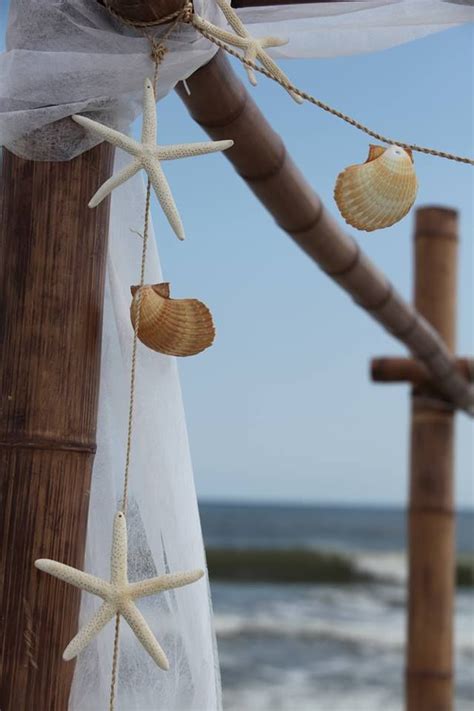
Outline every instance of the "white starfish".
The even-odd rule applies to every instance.
[[[136,141],[130,137],[82,115],[73,115],[72,119],[88,130],[97,134],[105,140],[134,156],[134,161],[110,178],[102,185],[89,202],[89,207],[95,207],[118,186],[133,176],[142,168],[146,171],[162,208],[178,238],[184,240],[184,229],[170,189],[161,165],[161,161],[185,158],[224,150],[234,145],[232,140],[213,141],[163,146],[156,145],[156,129],[157,125],[155,96],[152,82],[146,78],[144,90],[144,103],[141,142]]]
[[[266,48],[282,46],[288,43],[287,39],[270,36],[259,38],[253,38],[234,10],[225,0],[215,0],[235,33],[231,33],[195,15],[194,20],[196,26],[205,30],[210,34],[225,43],[243,50],[244,59],[255,63],[258,59],[265,69],[277,79],[289,83],[287,76],[271,58],[265,50]],[[257,83],[254,70],[244,64],[250,82],[254,87]],[[298,103],[302,103],[303,99],[293,92],[287,89],[291,97]]]
[[[159,667],[165,670],[170,669],[166,655],[151,631],[146,621],[133,602],[138,598],[151,595],[162,591],[180,587],[195,582],[203,576],[203,570],[197,570],[172,574],[167,574],[133,583],[128,583],[127,564],[128,551],[126,521],[124,512],[118,512],[114,517],[110,582],[104,580],[72,567],[49,559],[39,559],[35,561],[35,567],[65,582],[102,598],[104,602],[88,623],[82,628],[65,649],[62,659],[70,660],[76,657],[117,613],[123,616],[138,639]]]

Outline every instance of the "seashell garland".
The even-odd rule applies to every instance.
[[[410,210],[415,200],[418,186],[411,152],[395,145],[387,147],[371,145],[366,163],[348,166],[337,178],[334,194],[335,200],[343,217],[348,224],[360,230],[371,231],[393,225],[404,217]]]
[[[170,290],[168,282],[154,285],[132,286],[131,290],[133,297],[130,311],[132,323],[135,329],[136,318],[138,311],[138,295],[141,291],[140,318],[138,333],[139,340],[151,349],[167,355],[184,356],[195,355],[212,345],[215,335],[215,330],[211,313],[205,304],[195,299],[170,299]]]

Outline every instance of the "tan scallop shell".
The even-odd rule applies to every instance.
[[[132,323],[135,329],[138,300],[138,292],[141,291],[140,310],[140,317],[138,335],[139,340],[150,348],[161,353],[178,356],[190,356],[198,353],[212,345],[215,334],[215,330],[211,313],[205,304],[195,299],[170,299],[170,290],[168,282],[154,285],[132,286],[131,290],[133,297],[130,311]]]
[[[370,145],[368,160],[364,163],[350,166],[340,173],[336,182],[334,196],[340,212],[347,223],[360,230],[371,231],[393,225],[404,217],[409,211],[415,200],[418,186],[411,152],[395,145],[387,147]]]

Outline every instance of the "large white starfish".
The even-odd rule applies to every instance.
[[[253,38],[234,10],[225,0],[215,0],[235,33],[231,33],[195,15],[194,20],[196,26],[205,30],[210,34],[225,43],[243,50],[244,59],[255,63],[258,59],[265,69],[277,79],[287,83],[289,82],[288,78],[275,62],[271,58],[265,50],[266,48],[282,46],[288,43],[287,39],[270,36],[259,38]],[[254,70],[244,64],[250,82],[254,87],[257,83]],[[293,92],[287,89],[291,97],[298,103],[302,103],[303,99]]]
[[[165,670],[169,670],[169,663],[165,653],[155,638],[146,621],[133,602],[138,598],[151,595],[162,591],[180,587],[195,582],[203,576],[203,570],[197,570],[172,574],[167,574],[133,583],[128,583],[127,562],[128,551],[126,521],[123,511],[115,515],[113,530],[110,583],[104,580],[72,567],[49,559],[39,559],[35,561],[35,567],[65,582],[102,598],[104,602],[88,623],[82,628],[65,649],[62,659],[70,660],[76,657],[117,613],[123,616],[138,639],[159,667]]]
[[[89,202],[89,207],[95,207],[114,189],[136,174],[142,168],[146,171],[162,208],[178,238],[184,239],[184,229],[170,189],[161,165],[161,161],[185,158],[224,150],[234,145],[232,140],[213,141],[162,146],[156,144],[156,131],[157,125],[155,96],[152,82],[146,78],[144,89],[144,103],[141,142],[136,141],[130,137],[82,115],[73,115],[72,119],[88,130],[94,132],[110,143],[126,151],[134,157],[134,161],[114,175],[103,184]]]

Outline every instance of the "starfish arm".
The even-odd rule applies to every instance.
[[[245,53],[244,58],[252,63],[256,63],[257,54],[257,50],[255,46],[251,46]],[[255,75],[255,71],[250,67],[248,65],[244,65],[249,81],[253,87],[257,85],[257,80]]]
[[[219,141],[212,141],[184,144],[180,144],[158,147],[157,152],[157,156],[159,160],[169,160],[185,158],[208,154],[229,149],[233,144],[233,140],[223,140]]]
[[[169,669],[169,663],[165,653],[154,636],[143,616],[132,602],[128,602],[120,607],[120,612],[127,622],[137,638],[159,667],[166,671]]]
[[[135,160],[110,178],[100,187],[91,199],[88,206],[91,208],[95,207],[117,187],[119,186],[135,175],[142,167],[141,163],[137,160]]]
[[[283,38],[277,37],[270,36],[262,38],[259,43],[263,49],[267,48],[283,46],[289,43],[288,38]]]
[[[150,144],[154,145],[156,142],[156,131],[157,127],[156,112],[156,100],[152,82],[148,79],[145,80],[144,95],[144,101],[143,118],[141,139],[143,144]]]
[[[173,197],[167,181],[158,159],[148,160],[144,163],[144,167],[154,188],[157,198],[170,224],[178,239],[184,240],[185,236],[182,222]]]
[[[197,581],[204,575],[204,571],[200,569],[190,571],[172,574],[166,574],[146,580],[130,584],[128,588],[128,592],[133,600],[135,599],[155,594],[159,592],[185,586]]]
[[[258,57],[261,63],[275,78],[287,83],[289,83],[289,79],[275,62],[271,58],[265,51],[261,51],[258,55]],[[303,103],[303,99],[289,89],[286,89],[292,98],[298,103]]]
[[[237,34],[243,37],[249,37],[250,34],[245,26],[242,22],[233,8],[224,0],[217,0],[217,4],[223,13],[228,22]]]
[[[39,559],[35,561],[35,567],[65,582],[92,594],[102,597],[106,595],[110,587],[108,582],[72,567],[50,559]]]
[[[196,25],[207,32],[212,36],[221,41],[232,46],[234,46],[240,49],[245,49],[248,45],[248,38],[231,33],[195,15],[195,20]]]
[[[64,651],[63,656],[64,661],[68,661],[76,657],[99,633],[112,618],[116,612],[116,607],[108,602],[104,602],[99,609],[86,625],[81,629],[68,645]]]
[[[111,559],[111,582],[112,586],[117,585],[122,585],[127,584],[128,546],[126,520],[124,513],[120,511],[115,514],[113,528]]]
[[[133,139],[111,128],[84,116],[78,115],[73,115],[72,119],[77,123],[87,130],[95,133],[102,137],[104,140],[120,148],[136,157],[141,153],[141,145]]]

